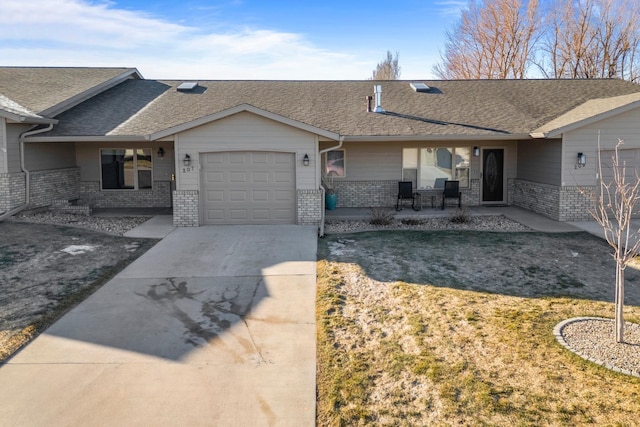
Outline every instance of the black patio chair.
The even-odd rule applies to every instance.
[[[402,181],[398,183],[398,193],[397,202],[395,207],[398,212],[404,208],[404,201],[410,199],[412,202],[411,206],[415,211],[419,211],[421,208],[420,200],[419,199],[420,195],[413,191],[413,185],[412,181]],[[416,199],[418,199],[418,203],[416,203]]]
[[[459,190],[459,181],[451,181],[447,180],[444,184],[444,189],[442,199],[442,205],[441,209],[444,210],[445,206],[445,200],[448,198],[458,198],[458,207],[461,208],[461,193]]]

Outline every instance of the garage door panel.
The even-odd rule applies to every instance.
[[[271,158],[270,154],[274,154],[272,153],[252,153],[251,156],[251,160],[252,164],[256,165],[261,164],[265,164],[270,162]]]
[[[206,213],[206,217],[210,219],[212,221],[224,221],[225,215],[225,213],[223,209],[207,209]]]
[[[246,183],[247,181],[247,172],[230,172],[229,175],[229,182],[232,183]]]
[[[232,221],[246,221],[248,218],[248,214],[247,209],[243,209],[233,208],[228,210],[228,211],[230,215],[229,219]]]
[[[222,172],[207,172],[206,175],[206,181],[209,182],[216,182],[220,183],[224,182],[224,173]]]
[[[228,163],[236,165],[241,164],[246,164],[250,161],[249,157],[249,153],[239,152],[230,152],[228,155]]]
[[[269,172],[265,171],[260,171],[256,172],[252,172],[252,183],[269,183],[270,179],[270,175]]]
[[[260,221],[267,221],[270,219],[271,213],[269,209],[253,209],[252,212],[253,216],[253,220]]]
[[[274,154],[273,158],[276,164],[291,164],[293,160],[293,156],[292,156],[288,153],[274,153]]]
[[[227,157],[225,153],[211,153],[205,157],[205,164],[221,164],[226,163],[226,159]]]
[[[228,201],[233,202],[243,202],[248,201],[248,196],[247,191],[237,190],[233,191],[228,192],[229,196],[229,197]]]
[[[252,192],[252,201],[257,202],[268,202],[270,197],[270,194],[268,190],[259,191],[255,190],[253,191]]]
[[[209,190],[205,192],[206,196],[206,201],[209,202],[223,202],[224,200],[225,192],[223,191]]]
[[[295,156],[290,153],[260,152],[228,152],[204,154],[203,175],[202,173],[205,198],[203,202],[204,224],[255,224],[296,223]]]
[[[289,191],[283,190],[285,191],[275,191],[273,196],[275,200],[283,202],[288,201],[292,201],[294,197],[294,195]]]

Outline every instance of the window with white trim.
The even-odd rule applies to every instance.
[[[135,190],[152,188],[152,153],[150,148],[142,149],[100,149],[101,173],[101,184],[103,190],[122,189],[128,189]]]
[[[326,153],[325,168],[325,175],[336,177],[346,177],[345,150],[341,149],[337,150],[333,150]]]
[[[471,154],[471,147],[430,147],[428,148],[404,148],[402,154],[402,181],[412,181],[417,189],[429,189],[444,188],[444,180],[459,180],[461,188],[469,188],[469,174]]]

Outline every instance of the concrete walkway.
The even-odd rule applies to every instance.
[[[313,426],[315,422],[315,330],[316,228],[295,226],[212,226],[174,229],[153,248],[61,319],[0,368],[0,425],[8,426]]]

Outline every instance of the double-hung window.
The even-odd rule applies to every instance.
[[[436,148],[407,148],[403,149],[402,158],[402,179],[405,181],[412,181],[417,189],[429,189],[444,188],[444,180],[459,180],[461,188],[469,188],[469,174],[471,154],[471,147],[438,147]]]
[[[102,190],[121,189],[130,189],[135,190],[152,188],[152,152],[149,148],[142,149],[100,149]]]

